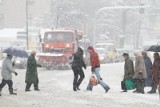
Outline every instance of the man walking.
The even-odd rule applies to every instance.
[[[2,73],[1,71],[2,77],[2,83],[0,85],[0,97],[2,95],[1,92],[3,87],[7,84],[9,88],[9,91],[11,95],[15,95],[18,94],[13,92],[13,87],[12,74],[13,72],[16,76],[17,74],[13,68],[12,65],[12,61],[11,60],[13,56],[12,54],[7,54],[7,57],[3,60],[2,67]]]
[[[125,60],[124,69],[124,77],[122,83],[122,89],[123,91],[121,92],[127,92],[127,89],[125,85],[125,81],[127,80],[131,80],[133,78],[134,74],[134,65],[132,59],[129,58],[129,54],[128,53],[124,53],[123,56]]]

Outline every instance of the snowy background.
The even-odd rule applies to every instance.
[[[0,98],[0,107],[67,107],[65,106],[72,107],[125,107],[160,107],[160,102],[159,98],[158,93],[154,94],[149,94],[146,92],[150,90],[150,87],[146,87],[145,90],[146,94],[138,94],[131,92],[134,90],[131,90],[126,93],[121,93],[121,89],[120,82],[122,80],[124,63],[117,63],[113,64],[107,64],[101,65],[101,75],[106,83],[111,87],[111,88],[107,94],[100,85],[94,87],[92,92],[85,91],[91,72],[90,71],[90,67],[89,67],[84,71],[85,73],[85,78],[80,87],[81,91],[74,92],[72,89],[73,74],[72,70],[47,70],[43,68],[38,68],[39,76],[40,84],[39,82],[39,87],[41,91],[38,92],[33,90],[33,86],[31,86],[31,92],[25,92],[25,74],[26,70],[24,69],[17,69],[18,75],[17,77],[13,75],[14,87],[17,91],[18,95],[16,96],[9,95],[8,88],[6,85],[4,89],[3,87],[2,95]],[[1,77],[0,75],[0,79],[1,81]]]

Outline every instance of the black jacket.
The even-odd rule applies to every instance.
[[[73,56],[74,58],[72,63],[72,67],[82,68],[82,67],[86,68],[86,65],[83,59],[83,50],[80,48],[78,48],[78,50]]]

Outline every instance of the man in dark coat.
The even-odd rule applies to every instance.
[[[128,53],[124,53],[123,56],[125,60],[124,69],[124,79],[123,77],[122,85],[125,85],[121,87],[123,87],[122,91],[123,90],[122,92],[127,92],[127,90],[125,84],[125,80],[131,80],[133,78],[134,74],[134,67],[132,59],[129,58],[129,54]]]
[[[75,91],[80,90],[79,87],[81,83],[85,77],[84,72],[82,68],[83,66],[86,70],[86,64],[84,63],[83,56],[83,50],[79,47],[78,46],[78,51],[73,55],[73,59],[74,57],[72,64],[72,69],[74,74],[73,87],[74,92]],[[80,78],[78,80],[78,76],[79,74]]]
[[[144,60],[146,69],[147,77],[145,80],[145,86],[151,86],[152,80],[152,64],[151,59],[147,56],[147,52],[143,51],[142,53]]]
[[[38,85],[39,81],[38,77],[37,66],[39,66],[36,61],[35,58],[36,53],[34,50],[29,57],[27,61],[27,68],[25,81],[26,85],[25,91],[30,91],[31,84],[34,84],[34,90],[39,91]]]

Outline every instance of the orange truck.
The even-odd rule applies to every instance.
[[[70,67],[68,62],[68,58],[73,55],[73,53],[77,51],[78,45],[78,40],[79,40],[83,37],[83,33],[82,32],[77,30],[63,29],[57,29],[53,30],[52,29],[48,30],[45,30],[42,36],[43,36],[42,41],[42,53],[39,53],[38,56],[38,63],[42,65],[42,66],[47,68],[48,69],[52,68],[57,69],[66,69]]]

